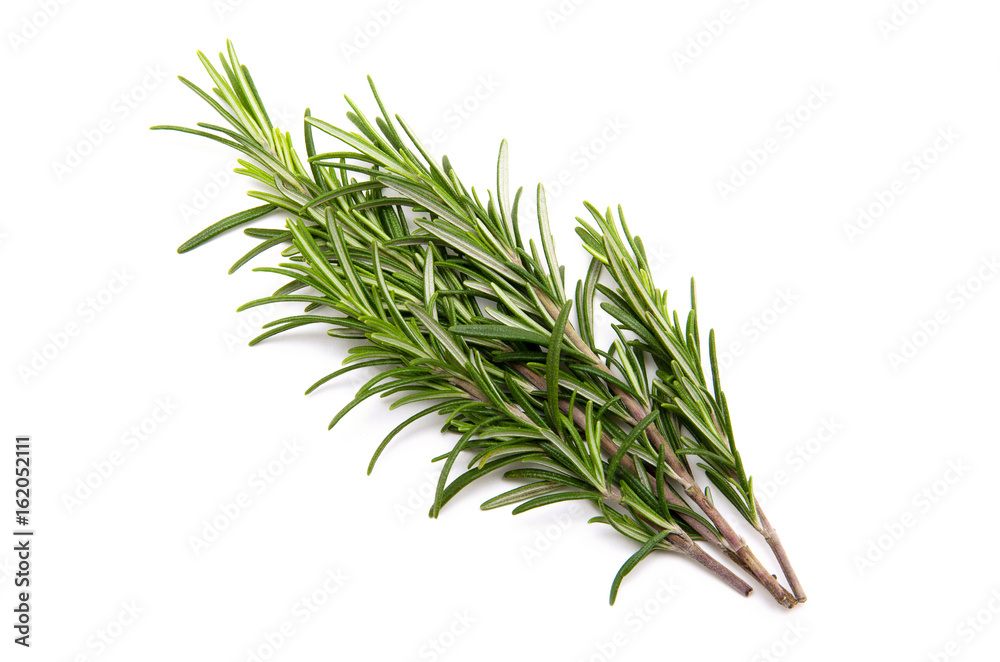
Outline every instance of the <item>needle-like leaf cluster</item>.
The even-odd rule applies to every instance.
[[[455,446],[436,460],[444,463],[430,513],[434,517],[465,485],[499,470],[521,484],[483,503],[484,509],[515,505],[514,513],[569,500],[592,501],[598,513],[591,521],[606,523],[641,545],[612,582],[612,603],[624,575],[653,550],[675,550],[694,559],[745,595],[751,588],[701,549],[699,541],[717,548],[764,585],[780,603],[791,606],[805,597],[790,594],[767,573],[696,483],[689,461],[693,455],[713,486],[769,541],[778,539],[761,514],[736,446],[715,356],[714,334],[709,335],[711,386],[704,373],[693,281],[690,310],[684,322],[667,307],[666,293],[655,288],[641,240],[630,233],[623,216],[586,205],[591,217],[576,229],[593,258],[585,277],[568,297],[564,269],[558,262],[542,185],[536,189],[538,243],[521,235],[520,189],[510,195],[507,144],[500,144],[495,192],[465,187],[446,156],[439,163],[422,146],[403,119],[389,114],[372,83],[379,114],[372,120],[349,98],[349,131],[304,114],[305,162],[299,156],[288,133],[273,125],[251,77],[230,44],[218,67],[198,53],[213,82],[212,95],[181,77],[229,126],[201,123],[195,128],[158,126],[210,138],[242,153],[237,171],[263,186],[248,193],[263,204],[223,219],[185,242],[178,251],[189,251],[220,234],[278,212],[286,218],[282,227],[244,227],[259,244],[235,262],[230,273],[272,248],[280,248],[281,261],[256,268],[288,279],[272,294],[243,305],[296,304],[302,311],[268,323],[251,344],[302,326],[319,324],[332,336],[356,341],[340,368],[318,380],[306,393],[351,370],[378,370],[331,421],[330,428],[361,402],[375,396],[392,399],[391,408],[414,404],[418,410],[386,435],[373,454],[369,473],[388,444],[414,422],[433,413],[443,417],[442,431],[454,434]],[[615,320],[610,347],[597,346],[594,307],[596,300]],[[316,137],[334,142],[334,151],[318,151]]]

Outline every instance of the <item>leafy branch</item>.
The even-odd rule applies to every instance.
[[[298,156],[289,134],[272,125],[250,74],[229,43],[218,68],[198,53],[213,82],[213,97],[186,79],[180,79],[219,113],[231,128],[199,122],[196,128],[157,126],[210,138],[242,153],[237,171],[267,188],[247,193],[265,204],[229,216],[192,237],[177,250],[184,253],[219,235],[280,211],[287,217],[282,228],[248,227],[243,231],[260,242],[232,265],[231,273],[272,248],[281,247],[281,263],[256,268],[288,279],[274,292],[241,308],[280,302],[302,305],[303,311],[268,323],[251,344],[304,325],[323,324],[331,336],[356,340],[342,366],[311,385],[307,393],[348,372],[367,368],[379,370],[329,423],[331,428],[357,405],[375,395],[394,398],[391,408],[419,403],[422,408],[390,432],[374,451],[369,473],[390,441],[414,422],[433,413],[446,418],[442,430],[458,437],[446,455],[430,513],[434,517],[465,486],[502,468],[507,478],[530,481],[484,502],[484,510],[516,504],[514,514],[568,500],[590,500],[600,514],[590,521],[605,523],[642,546],[620,569],[612,585],[612,603],[624,576],[655,549],[683,553],[746,596],[751,588],[699,547],[700,540],[720,549],[788,608],[804,599],[782,553],[777,555],[796,594],[792,595],[765,569],[694,479],[687,456],[696,455],[711,482],[776,549],[784,551],[758,505],[735,444],[710,338],[715,396],[705,388],[692,284],[692,311],[685,326],[667,312],[665,296],[653,287],[641,241],[629,233],[622,216],[602,215],[588,205],[598,228],[581,220],[580,235],[594,259],[573,300],[567,296],[564,268],[558,262],[542,186],[536,190],[540,244],[522,239],[518,211],[523,189],[510,194],[507,143],[500,143],[495,192],[466,188],[446,156],[439,164],[422,146],[403,119],[389,114],[369,78],[380,113],[372,122],[349,97],[350,132],[304,113],[305,163]],[[597,348],[593,307],[599,292],[607,301],[601,305],[618,320],[610,348]],[[336,151],[318,152],[315,131],[336,140]],[[448,481],[462,453],[473,455],[464,472]],[[607,268],[617,288],[598,282]],[[652,380],[646,371],[649,362],[657,368]]]

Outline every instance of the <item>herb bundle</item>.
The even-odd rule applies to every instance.
[[[182,77],[181,81],[213,107],[229,126],[199,123],[196,128],[156,126],[213,139],[243,154],[236,171],[265,187],[247,192],[263,204],[220,220],[179,247],[186,252],[223,233],[279,211],[286,218],[281,228],[249,227],[242,231],[260,242],[232,266],[230,274],[269,249],[279,247],[282,262],[254,269],[288,278],[273,294],[244,304],[241,309],[272,303],[298,303],[303,311],[269,323],[251,344],[304,325],[323,324],[330,336],[355,340],[342,367],[317,381],[306,392],[355,369],[379,370],[332,420],[330,427],[371,396],[393,397],[392,408],[419,403],[420,409],[390,432],[376,449],[368,473],[388,444],[410,424],[433,413],[445,417],[442,431],[455,434],[453,449],[435,460],[444,462],[430,515],[434,517],[465,486],[498,470],[522,484],[483,503],[484,510],[515,504],[514,514],[568,500],[590,500],[599,514],[589,521],[607,524],[640,545],[614,578],[610,599],[613,604],[623,577],[655,549],[685,554],[745,596],[752,588],[702,547],[716,548],[788,609],[806,599],[778,536],[761,509],[735,443],[729,409],[720,384],[713,331],[708,338],[710,382],[704,371],[694,283],[686,319],[668,309],[666,293],[654,287],[642,241],[630,233],[621,209],[601,212],[590,204],[576,231],[593,260],[570,299],[550,228],[543,186],[536,188],[539,244],[521,237],[518,212],[522,189],[510,194],[507,144],[500,143],[496,189],[483,195],[463,184],[446,156],[439,162],[426,152],[402,118],[388,113],[373,83],[371,87],[380,113],[373,122],[348,98],[350,131],[304,114],[305,162],[296,153],[290,134],[273,125],[247,68],[239,63],[231,43],[218,68],[198,53],[213,83],[214,97]],[[770,545],[791,590],[768,572],[743,539],[715,507],[712,494],[721,494]],[[594,307],[597,299],[614,320],[612,345],[601,349],[595,340]],[[335,139],[336,151],[318,152],[317,133]],[[700,487],[690,464],[694,458],[714,490]],[[463,472],[454,465],[471,455]]]

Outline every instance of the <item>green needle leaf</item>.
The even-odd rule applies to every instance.
[[[185,242],[177,249],[177,253],[185,253],[203,244],[222,233],[261,217],[277,209],[277,205],[267,204],[237,213],[223,219],[203,230]]]
[[[556,296],[559,303],[565,300],[565,294],[561,274],[561,269],[556,258],[556,254],[547,211],[547,206],[544,186],[539,182],[537,189],[537,206],[540,231],[543,249],[548,265],[548,271],[552,289]]]
[[[489,510],[509,505],[539,496],[548,494],[556,489],[560,489],[561,486],[555,483],[543,481],[533,483],[518,487],[492,498],[483,503],[480,507],[483,510]]]
[[[611,604],[613,605],[618,597],[618,589],[626,575],[634,570],[637,565],[653,551],[659,543],[671,533],[668,531],[661,531],[647,541],[638,552],[629,557],[628,559],[615,576],[615,580],[611,584]]]
[[[653,536],[634,554],[625,562],[616,575],[612,584],[610,595],[610,604],[614,605],[621,583],[625,576],[631,572],[638,564],[642,560],[655,549],[660,542],[669,535],[670,531],[663,531]]]
[[[512,514],[516,515],[543,506],[571,500],[592,500],[599,499],[601,496],[594,492],[584,491],[568,491],[534,498],[520,505],[513,509]]]
[[[559,420],[560,413],[559,408],[559,385],[560,363],[560,352],[565,334],[569,316],[573,304],[572,299],[564,303],[554,325],[552,334],[549,340],[546,362],[546,371],[548,410],[550,420],[554,422]]]

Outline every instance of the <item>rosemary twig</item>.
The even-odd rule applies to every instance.
[[[760,511],[758,502],[753,494],[752,479],[745,474],[741,457],[735,445],[727,402],[721,387],[716,352],[714,330],[708,334],[713,393],[709,391],[702,365],[697,319],[697,299],[693,279],[691,285],[691,310],[686,325],[681,325],[676,313],[671,316],[666,303],[666,294],[654,287],[641,239],[631,236],[619,206],[617,221],[609,208],[603,216],[594,206],[586,205],[600,232],[580,217],[578,231],[586,249],[611,270],[617,287],[614,292],[604,289],[612,302],[604,306],[607,312],[639,336],[637,341],[653,358],[659,368],[659,379],[654,383],[653,400],[677,413],[692,434],[678,449],[702,457],[708,478],[768,542],[793,590],[796,601],[803,602],[806,596],[776,532]],[[637,416],[643,413],[642,407],[635,407]]]
[[[702,539],[716,547],[735,563],[752,575],[745,561],[727,545],[725,539],[709,524],[689,510],[689,505],[667,485],[663,485],[662,491],[664,498],[676,511],[681,520]],[[514,364],[515,370],[527,379],[537,388],[542,389],[545,383],[541,376],[522,365]],[[602,433],[602,446],[608,454],[614,457],[619,451],[621,447],[606,431]],[[632,457],[627,454],[621,457],[619,466],[625,471],[639,477],[639,470],[646,471],[637,467]],[[585,414],[577,405],[572,412],[573,420],[579,424]],[[571,403],[566,398],[559,403],[563,412],[568,414]],[[657,482],[663,482],[661,477]]]
[[[519,503],[513,513],[576,498],[591,501],[602,513],[590,521],[605,522],[642,546],[621,568],[612,585],[612,603],[623,577],[652,550],[665,549],[688,555],[745,596],[751,588],[704,552],[695,539],[707,540],[752,574],[785,607],[797,602],[764,568],[695,482],[685,456],[699,455],[711,481],[778,550],[781,544],[758,508],[734,445],[724,395],[719,403],[690,395],[694,376],[703,379],[693,311],[688,323],[689,349],[678,354],[669,315],[664,329],[665,302],[649,281],[641,244],[625,231],[632,253],[623,245],[610,216],[598,221],[601,232],[584,223],[581,235],[595,259],[574,300],[566,296],[563,269],[557,261],[541,186],[537,189],[541,248],[522,240],[518,219],[519,189],[511,201],[508,185],[506,142],[500,146],[496,192],[483,197],[463,185],[446,157],[439,164],[425,151],[401,117],[390,117],[372,84],[381,115],[371,122],[350,99],[352,132],[305,115],[306,168],[293,147],[290,136],[271,123],[251,77],[229,44],[219,70],[199,54],[213,81],[215,98],[182,78],[229,123],[232,129],[203,123],[196,129],[162,126],[213,139],[245,154],[238,171],[268,188],[248,192],[265,204],[224,219],[182,244],[180,253],[279,209],[289,216],[284,228],[248,228],[245,233],[262,241],[233,265],[232,272],[269,248],[283,246],[284,263],[256,269],[280,274],[289,280],[270,296],[249,302],[243,308],[275,302],[306,304],[303,313],[271,322],[251,344],[306,324],[329,325],[329,335],[359,340],[342,368],[319,380],[307,393],[334,377],[363,367],[380,370],[332,420],[330,427],[369,396],[398,396],[392,407],[421,402],[426,407],[389,433],[374,454],[369,470],[395,435],[417,419],[434,413],[447,416],[444,428],[460,437],[445,457],[431,516],[472,481],[507,466],[505,477],[534,480],[483,503],[484,509]],[[594,343],[593,300],[599,290],[622,315],[611,349],[600,352]],[[339,151],[317,153],[314,128],[341,143]],[[449,483],[450,471],[464,450],[474,454],[467,471]],[[620,289],[613,291],[598,283],[602,263],[608,266]],[[698,516],[668,481],[677,484],[709,519]],[[646,376],[645,355],[658,365],[657,379]],[[703,432],[706,415],[718,434]],[[569,321],[575,307],[577,326]]]

